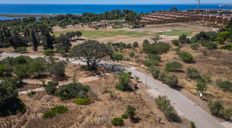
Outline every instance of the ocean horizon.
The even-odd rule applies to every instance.
[[[125,10],[123,9],[133,10],[139,13],[145,13],[154,11],[167,10],[174,6],[178,9],[181,10],[192,10],[197,8],[198,6],[195,4],[170,4],[150,5],[99,5],[91,5],[85,4],[81,5],[73,4],[75,5],[69,4],[0,4],[0,14],[82,14],[87,12],[94,13],[102,13],[107,11],[116,10],[114,9]],[[217,4],[201,4],[198,9],[232,9],[232,5],[222,6],[222,7]]]

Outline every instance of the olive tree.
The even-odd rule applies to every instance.
[[[105,44],[99,42],[94,40],[87,40],[85,42],[73,47],[71,51],[72,56],[84,62],[86,62],[89,69],[90,70],[95,70],[97,66],[98,63],[103,59],[112,54],[112,51],[110,47]]]

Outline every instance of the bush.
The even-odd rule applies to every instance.
[[[138,42],[134,42],[133,45],[134,48],[137,48],[139,46]]]
[[[168,52],[170,50],[171,46],[170,44],[166,43],[158,42],[160,43],[150,44],[145,43],[143,46],[143,50],[145,53],[152,54],[162,54]]]
[[[203,45],[209,49],[217,49],[217,44],[214,42],[207,42],[203,44]]]
[[[45,49],[43,52],[45,56],[53,56],[54,55],[54,51],[51,49]]]
[[[191,47],[193,50],[196,50],[201,46],[197,43],[193,43],[192,42]]]
[[[181,58],[183,62],[190,63],[194,61],[194,59],[192,55],[190,53],[186,52],[181,52],[178,54],[180,58]]]
[[[223,81],[217,81],[217,86],[225,91],[232,92],[232,82],[231,82],[227,80]]]
[[[201,76],[201,75],[198,70],[192,67],[191,68],[187,68],[187,76],[192,79],[195,80],[203,78]]]
[[[25,106],[18,98],[18,93],[16,89],[16,86],[10,82],[6,80],[1,80],[0,85],[0,116],[5,116],[13,114],[16,114],[18,112],[25,112]]]
[[[228,44],[224,46],[221,48],[227,50],[232,51],[232,44]]]
[[[28,65],[24,64],[26,65],[20,64],[21,65],[17,64],[19,65],[15,65],[13,71],[13,72],[16,76],[17,77],[21,79],[22,79],[28,76]]]
[[[0,64],[0,77],[3,77],[10,76],[12,72],[12,69],[9,65],[5,64]]]
[[[15,51],[16,52],[24,53],[27,52],[27,48],[23,46],[21,47],[17,47]]]
[[[76,98],[74,102],[79,105],[89,105],[91,103],[91,99],[87,97],[83,98]]]
[[[197,128],[194,122],[190,122],[190,128]]]
[[[197,82],[196,86],[198,91],[203,92],[205,92],[207,89],[207,84],[205,80],[206,79],[200,78],[202,79],[198,79]]]
[[[43,118],[51,118],[59,114],[61,114],[66,112],[69,110],[64,106],[56,106],[52,108],[48,111],[43,114]]]
[[[47,64],[45,60],[46,59],[40,58],[35,58],[37,59],[33,59],[29,65],[29,67],[28,72],[30,76],[39,77],[43,72],[44,74]]]
[[[180,44],[178,40],[172,40],[172,44],[176,46],[179,46]]]
[[[165,67],[165,71],[170,72],[174,72],[182,69],[183,67],[184,66],[180,63],[176,61],[172,61],[172,62],[167,63]]]
[[[168,97],[163,96],[159,96],[159,97],[155,99],[156,103],[161,111],[163,111],[164,114],[169,121],[174,122],[180,123],[181,121],[181,119],[177,114],[175,110],[168,99],[166,98]]]
[[[135,56],[135,52],[133,51],[132,52],[131,51],[129,55],[131,56],[129,57],[134,57]]]
[[[58,87],[58,82],[56,81],[50,81],[46,84],[48,85],[45,85],[45,89],[48,94],[54,95],[56,90],[57,85]]]
[[[124,57],[123,54],[119,53],[116,53],[114,52],[111,57],[113,61],[119,61],[123,60]]]
[[[50,74],[51,75],[56,78],[61,78],[65,76],[65,63],[63,62],[55,62],[51,64],[48,66],[48,71]]]
[[[232,117],[232,108],[225,108],[220,101],[210,101],[209,103],[209,107],[211,112],[213,115],[226,120],[229,121],[231,121]]]
[[[88,97],[87,94],[88,93],[90,88],[89,87],[89,86],[82,85],[81,83],[71,83],[66,85],[60,86],[60,87],[56,89],[55,94],[55,95],[59,97],[63,100],[74,98],[81,98]]]
[[[173,88],[174,88],[178,87],[178,83],[179,83],[178,79],[175,75],[168,73],[169,74],[165,73],[161,73],[159,76],[159,80],[160,80],[164,83]]]
[[[122,91],[132,91],[132,89],[129,84],[131,76],[131,73],[125,72],[123,72],[119,74],[119,82],[116,87],[118,89]]]
[[[149,70],[153,77],[157,79],[159,76],[160,72],[159,68],[155,67],[156,66],[151,66],[149,69]]]
[[[179,36],[179,41],[181,44],[190,43],[190,39],[186,37],[188,36],[184,34],[183,34]]]
[[[112,118],[114,119],[110,122],[115,126],[123,126],[124,124],[124,122],[122,118]]]

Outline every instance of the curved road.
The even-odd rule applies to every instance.
[[[171,89],[171,88],[159,81],[149,76],[148,76],[144,73],[137,70],[136,68],[132,67],[130,68],[125,68],[126,70],[131,72],[133,76],[134,76],[138,77],[141,81],[142,82],[151,88],[152,90],[150,94],[154,96],[160,95],[167,96],[176,110],[180,116],[183,116],[189,120],[194,122],[197,126],[199,128],[225,128],[224,126],[211,115],[209,114],[197,105],[192,101],[178,91],[176,90]],[[20,55],[22,54],[14,53],[2,53],[0,59],[0,60],[7,57],[15,57]],[[70,63],[79,64],[84,64],[79,61],[73,61]],[[32,55],[28,55],[33,58],[37,57],[41,57],[43,56]],[[66,60],[63,58],[58,58],[61,60]]]
[[[159,81],[151,77],[146,75],[146,74],[139,71],[132,67],[133,68],[126,68],[126,70],[132,72],[132,76],[133,75],[137,77],[141,79],[139,80],[151,88],[154,91],[150,91],[153,93],[157,93],[160,95],[169,97],[168,98],[172,104],[173,105],[180,116],[183,116],[189,120],[194,122],[197,126],[199,128],[225,128],[220,122],[216,120],[213,116],[209,114],[197,105],[192,101],[178,91],[176,90],[171,89],[171,88]],[[156,96],[158,94],[153,94]]]

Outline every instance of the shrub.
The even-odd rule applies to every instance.
[[[129,57],[134,57],[135,56],[135,52],[133,51],[132,52],[131,51],[129,55],[131,56]]]
[[[198,79],[197,82],[196,86],[198,91],[203,92],[205,92],[207,89],[207,84],[205,80],[206,79],[200,78],[202,79]]]
[[[158,42],[160,43],[151,44],[147,44],[147,43],[143,45],[143,50],[145,53],[152,54],[162,54],[168,52],[170,50],[171,46],[170,44],[166,43]]]
[[[15,51],[18,52],[23,53],[27,52],[27,48],[23,46],[21,47],[17,47]]]
[[[181,44],[190,43],[190,39],[186,37],[188,36],[184,34],[183,34],[179,36],[179,41]]]
[[[115,126],[123,126],[124,124],[124,122],[122,118],[112,118],[114,119],[110,122]]]
[[[223,81],[217,81],[217,86],[225,91],[232,92],[232,82],[231,82],[227,80]]]
[[[172,40],[172,44],[176,46],[179,46],[180,45],[179,41],[175,39],[176,40]]]
[[[190,128],[197,128],[194,122],[190,122]]]
[[[10,76],[12,71],[12,69],[9,65],[5,64],[0,64],[0,77]]]
[[[17,64],[19,65],[15,65],[13,71],[13,72],[16,76],[17,77],[22,79],[28,76],[28,65],[24,64],[26,65],[20,64],[21,65]]]
[[[48,71],[50,74],[51,75],[56,78],[61,78],[65,76],[65,63],[63,62],[55,62],[51,64],[48,66]]]
[[[48,111],[43,114],[43,118],[51,118],[59,114],[61,114],[66,112],[69,110],[64,106],[56,106],[52,108]]]
[[[179,83],[178,79],[175,75],[171,74],[168,74],[164,73],[162,80],[164,83],[173,88],[174,88],[178,87],[178,83]]]
[[[228,44],[224,46],[221,48],[227,50],[232,51],[232,44]]]
[[[89,105],[91,103],[91,99],[87,97],[83,98],[76,98],[74,102],[79,105]]]
[[[217,44],[214,42],[207,42],[203,44],[203,45],[209,49],[217,49]]]
[[[144,65],[147,67],[153,66],[157,66],[159,63],[159,61],[157,60],[147,59],[144,61]]]
[[[180,63],[176,61],[172,61],[172,62],[167,63],[165,67],[165,71],[170,72],[172,72],[177,71],[182,69],[183,65]]]
[[[129,84],[131,76],[131,73],[125,72],[123,72],[119,74],[119,82],[116,87],[118,89],[122,91],[132,91],[132,89]]]
[[[138,118],[134,117],[136,116],[136,108],[132,106],[128,105],[127,108],[126,112],[122,115],[122,118],[125,119],[129,118],[131,122],[132,121],[134,123],[138,122]]]
[[[87,97],[87,93],[89,92],[89,86],[82,85],[81,83],[71,83],[66,85],[60,86],[60,87],[56,89],[55,94],[55,95],[59,97],[63,100],[74,98],[78,97],[79,98]]]
[[[166,96],[159,96],[159,97],[155,99],[156,103],[161,111],[163,111],[164,114],[169,121],[174,122],[180,123],[181,121],[181,119],[177,114],[175,110],[168,99],[167,98]]]
[[[10,82],[6,80],[1,80],[0,85],[0,116],[5,116],[13,114],[16,114],[18,112],[25,112],[25,106],[18,98],[18,93],[16,89],[16,86]]]
[[[156,66],[151,66],[149,69],[150,72],[154,78],[158,78],[160,73],[160,72],[159,68],[155,67]]]
[[[181,52],[178,54],[180,58],[181,58],[183,62],[190,63],[194,61],[194,59],[192,55],[190,53],[186,52]]]
[[[196,50],[201,46],[197,43],[193,43],[192,42],[191,47],[193,50]]]
[[[134,42],[133,45],[134,48],[137,48],[139,46],[138,42]]]
[[[56,81],[50,81],[45,85],[45,89],[47,93],[52,95],[55,94],[56,88],[58,86],[58,82]]]
[[[155,51],[155,53],[160,54],[161,54],[165,53],[169,51],[171,47],[170,44],[166,43],[163,43],[162,42],[154,44],[154,47],[153,47]]]
[[[213,115],[226,120],[229,121],[231,121],[232,117],[232,109],[230,108],[225,108],[222,104],[221,102],[216,100],[217,101],[211,101],[209,102],[209,106],[210,110]]]
[[[54,55],[54,51],[51,49],[45,49],[43,52],[45,56],[53,56]]]
[[[118,61],[123,60],[124,57],[123,54],[119,53],[116,53],[114,52],[111,57],[113,61]]]
[[[190,78],[195,80],[203,78],[201,76],[201,75],[198,70],[192,67],[191,68],[187,68],[187,76]]]
[[[37,59],[33,59],[29,65],[29,67],[28,72],[30,76],[38,77],[45,71],[47,63],[46,62],[43,58],[35,58]]]

